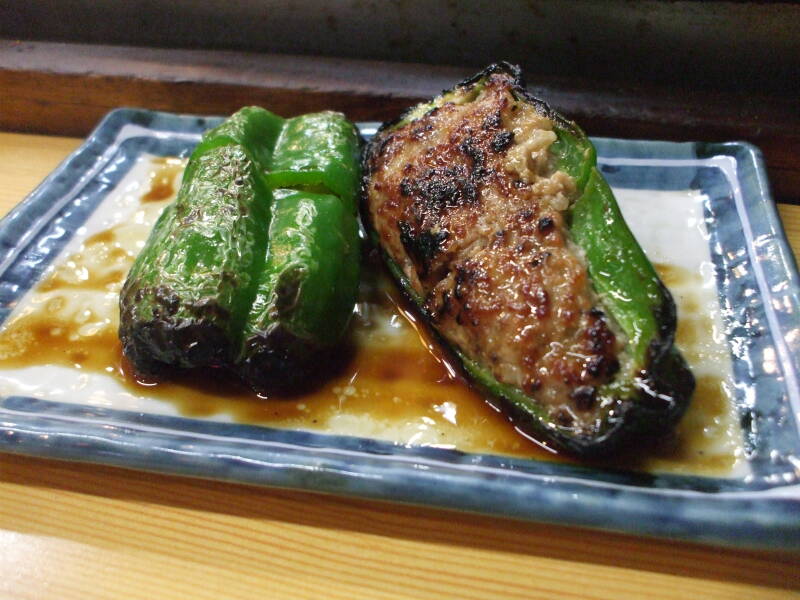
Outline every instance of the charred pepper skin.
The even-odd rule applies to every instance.
[[[242,352],[237,363],[243,378],[258,392],[283,391],[297,389],[317,370],[320,354],[335,344],[345,332],[355,302],[359,277],[359,242],[356,216],[334,195],[278,189],[270,230],[268,259],[259,279],[257,293],[245,325]]]
[[[120,296],[120,336],[124,352],[141,374],[158,375],[175,368],[222,367],[238,372],[253,389],[265,393],[286,388],[306,375],[317,352],[334,345],[343,335],[353,309],[358,286],[359,244],[356,205],[359,170],[360,139],[353,125],[339,113],[323,112],[286,120],[257,107],[247,107],[205,134],[189,160],[177,200],[163,212],[130,272]]]
[[[382,249],[388,268],[409,298],[418,308],[443,346],[459,361],[472,382],[485,392],[499,399],[514,425],[531,436],[582,457],[596,457],[616,452],[628,444],[663,434],[671,429],[684,413],[694,389],[694,377],[674,344],[676,314],[674,302],[623,219],[612,192],[596,167],[596,150],[582,130],[526,91],[519,68],[507,63],[497,63],[431,101],[411,108],[395,120],[384,124],[365,149],[362,188],[362,216],[372,242]],[[383,151],[392,132],[414,122],[445,104],[449,95],[461,91],[477,95],[489,77],[499,73],[513,79],[513,94],[518,101],[527,103],[552,122],[557,140],[548,148],[555,167],[569,175],[575,184],[574,202],[564,213],[570,240],[583,250],[590,282],[598,296],[602,310],[614,320],[627,339],[624,351],[633,365],[596,390],[597,425],[589,432],[560,424],[547,409],[519,387],[498,381],[488,366],[480,364],[443,336],[436,328],[436,319],[401,267],[381,244],[380,236],[371,220],[369,191],[372,163]],[[505,150],[504,140],[498,138],[495,151]]]
[[[211,148],[191,159],[191,174],[185,179],[175,203],[166,209],[133,266],[120,295],[120,337],[124,352],[140,373],[153,375],[162,372],[167,365],[183,368],[225,365],[230,361],[238,346],[241,327],[250,305],[257,272],[263,267],[266,245],[267,201],[268,192],[254,164],[241,145],[231,144]]]
[[[336,113],[322,112],[288,120],[277,142],[266,179],[274,191],[266,266],[260,275],[253,304],[245,324],[242,349],[237,361],[237,369],[255,390],[264,393],[297,389],[318,370],[319,356],[341,339],[346,329],[356,301],[360,264],[360,242],[358,230],[357,203],[360,174],[360,139],[354,127]]]

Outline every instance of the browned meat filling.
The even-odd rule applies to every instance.
[[[596,386],[608,381],[619,368],[617,356],[620,345],[601,311],[588,281],[586,264],[580,252],[568,239],[564,213],[576,192],[571,177],[554,169],[547,149],[557,139],[550,122],[525,101],[516,101],[506,75],[492,75],[481,91],[469,90],[412,122],[384,135],[377,150],[370,156],[369,215],[385,249],[401,268],[421,297],[436,329],[468,356],[488,368],[499,381],[517,386],[553,410],[564,424],[590,421]]]

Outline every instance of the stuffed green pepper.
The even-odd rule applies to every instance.
[[[518,68],[503,62],[490,67],[428,103],[412,108],[398,119],[383,125],[365,150],[362,188],[363,218],[374,242],[381,247],[390,269],[446,348],[451,350],[473,382],[499,400],[518,429],[547,443],[583,455],[597,455],[613,450],[626,440],[666,432],[684,412],[694,387],[693,377],[673,344],[677,316],[673,300],[622,218],[613,194],[597,168],[594,147],[579,127],[526,92]]]

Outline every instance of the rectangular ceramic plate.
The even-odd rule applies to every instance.
[[[542,521],[748,547],[800,548],[800,439],[798,435],[800,332],[797,270],[768,190],[760,152],[745,143],[705,144],[596,139],[602,173],[616,189],[690,192],[701,198],[715,285],[731,360],[734,400],[743,438],[743,468],[730,477],[642,473],[390,443],[378,440],[187,418],[150,412],[101,408],[77,401],[62,402],[14,394],[0,399],[0,451],[97,463],[184,475],[398,501]],[[0,321],[6,318],[141,156],[187,156],[203,131],[220,119],[121,109],[109,114],[85,143],[0,224]],[[374,126],[363,124],[364,135],[374,132]]]

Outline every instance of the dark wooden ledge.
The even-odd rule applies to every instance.
[[[121,105],[200,114],[226,114],[245,104],[259,104],[286,116],[326,108],[341,110],[354,120],[383,120],[393,117],[409,104],[431,96],[471,73],[472,69],[416,64],[219,51],[165,49],[0,40],[0,130],[84,136],[106,112]],[[578,122],[592,135],[649,139],[722,141],[747,140],[763,149],[776,199],[800,204],[800,109],[796,97],[749,93],[726,93],[638,84],[536,77],[530,73],[526,75],[532,91]]]

